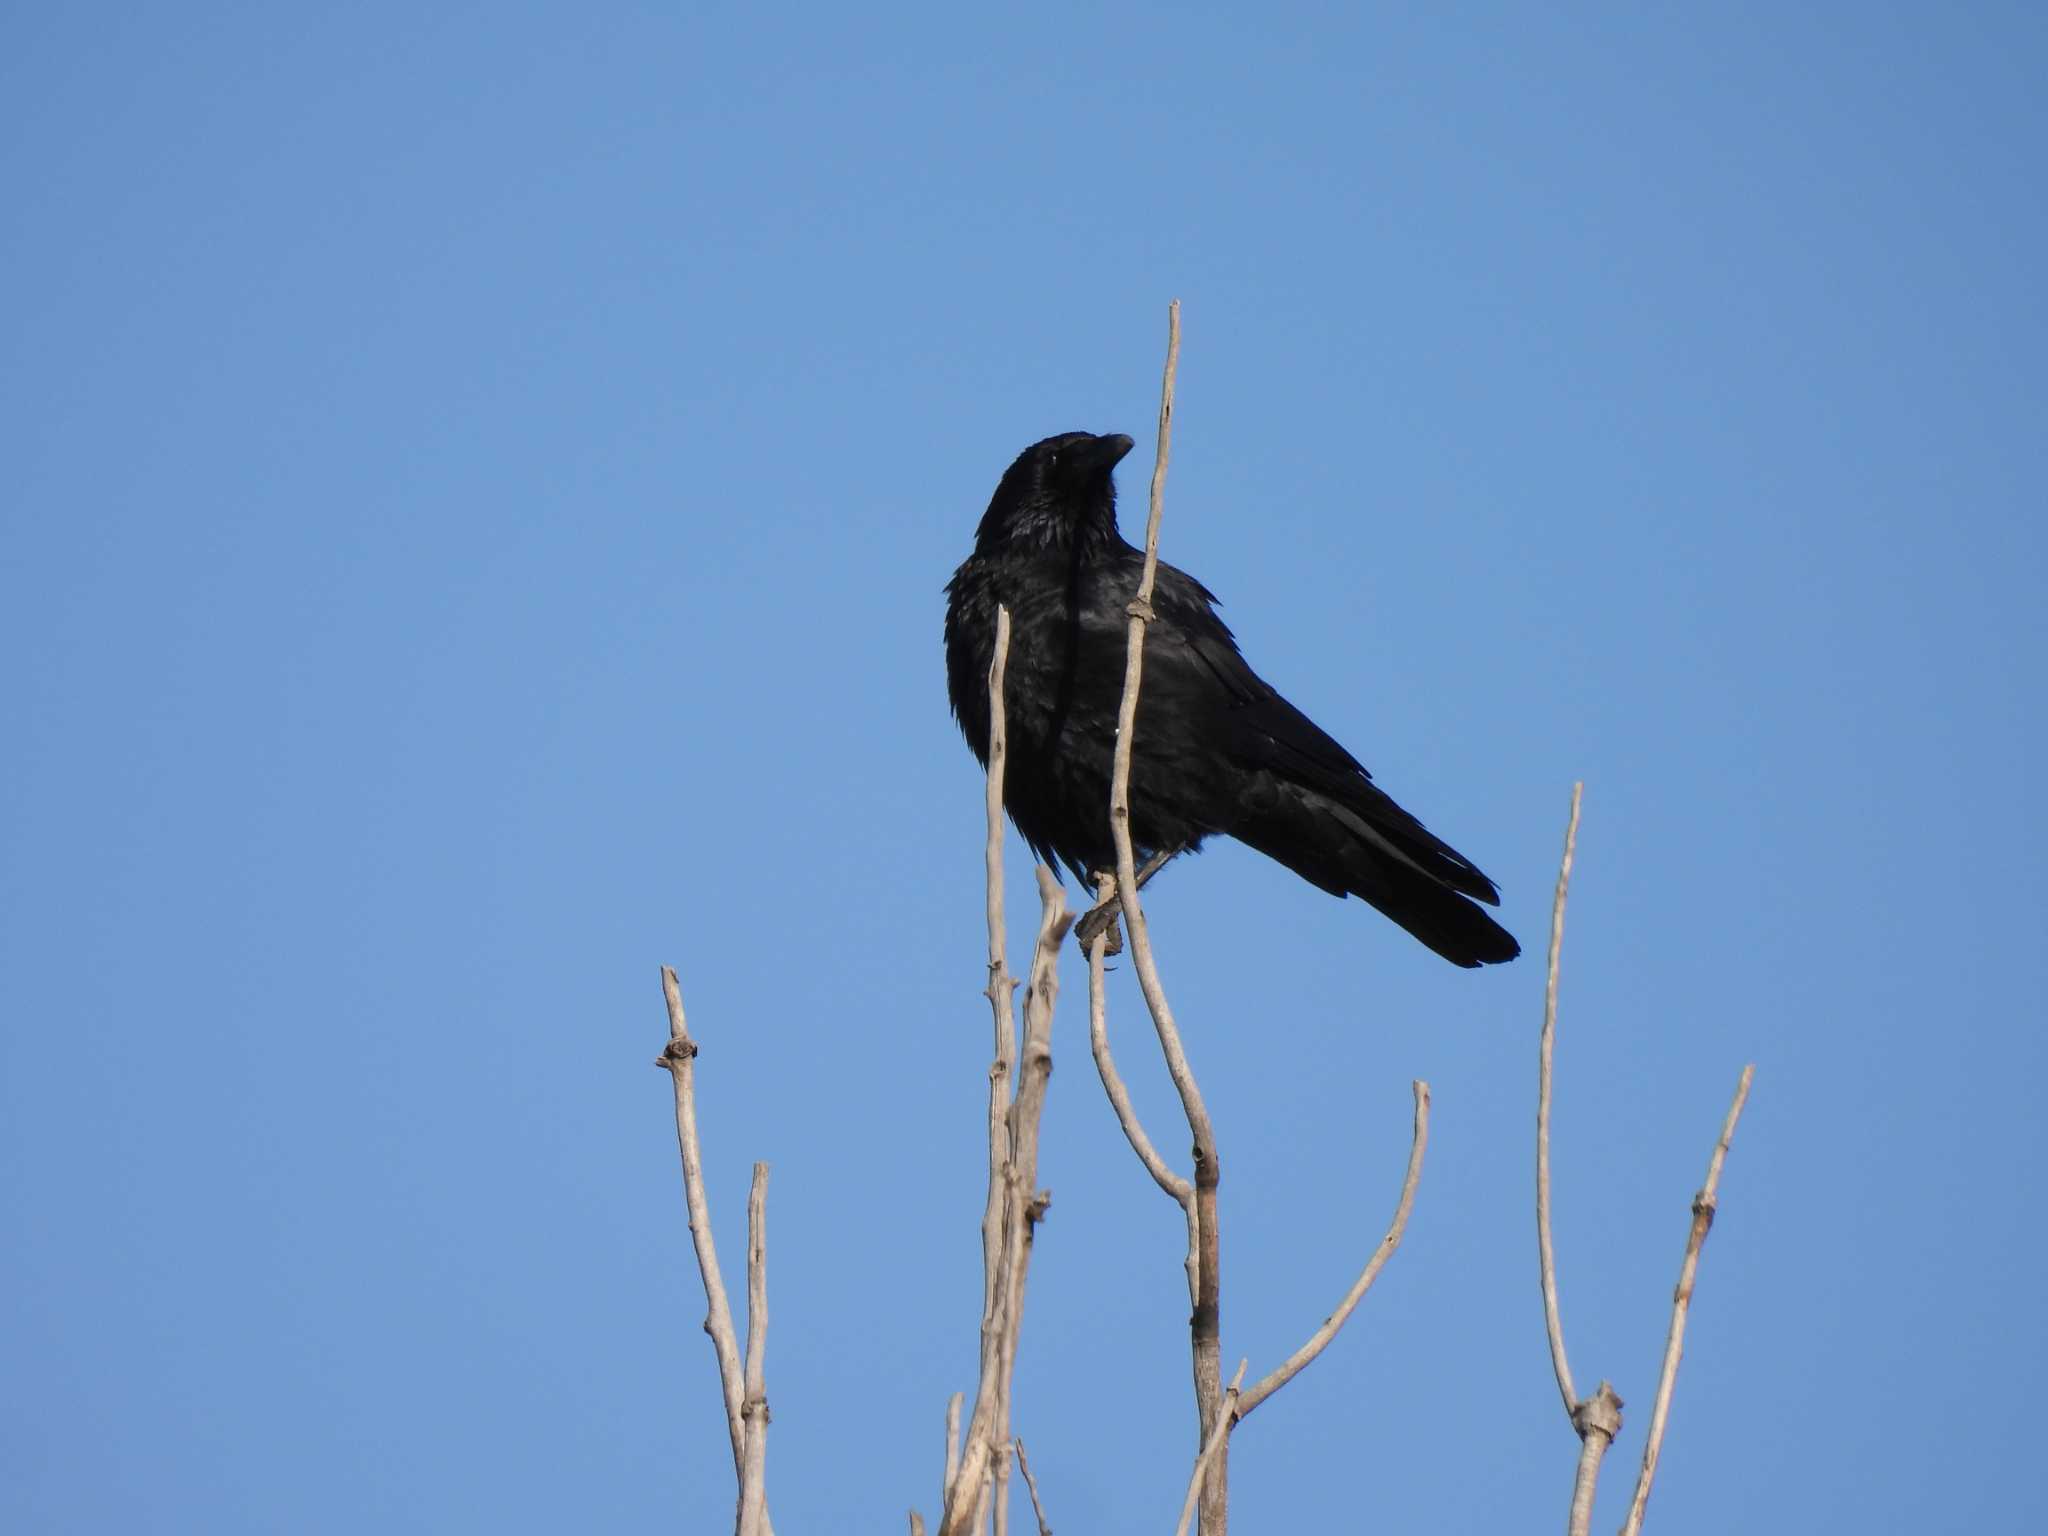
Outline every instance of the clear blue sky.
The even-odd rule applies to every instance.
[[[1187,317],[1165,553],[1216,588],[1255,663],[1504,886],[1506,922],[1538,947],[1571,781],[1589,785],[1567,952],[1556,1148],[1565,1321],[1580,1378],[1611,1377],[1631,1406],[1598,1524],[1613,1529],[1642,1436],[1691,1197],[1741,1064],[1759,1067],[1706,1259],[1652,1530],[2037,1528],[2048,1520],[2035,1428],[2042,1336],[2043,715],[2048,22],[2028,6],[836,8],[204,5],[15,10],[0,59],[5,490],[0,1329],[0,1525],[19,1531],[715,1530],[730,1517],[729,1461],[678,1188],[656,965],[677,964],[703,1047],[702,1110],[720,1236],[738,1258],[749,1161],[772,1162],[771,1489],[782,1530],[890,1530],[934,1497],[945,1396],[973,1386],[984,1082],[979,779],[943,704],[939,595],[1003,466],[1031,439],[1075,427],[1150,437],[1168,297]],[[1457,973],[1380,920],[1225,844],[1156,886],[1155,933],[1225,1152],[1225,1352],[1264,1371],[1321,1319],[1387,1221],[1406,1144],[1410,1077],[1435,1084],[1435,1139],[1408,1242],[1333,1353],[1244,1426],[1233,1464],[1241,1528],[1544,1529],[1561,1523],[1575,1450],[1547,1373],[1529,1214],[1539,965]],[[1060,1531],[1170,1530],[1191,1444],[1178,1219],[1120,1143],[1087,1060],[1077,966],[1059,1027],[1018,1417]],[[1178,1145],[1128,972],[1117,974],[1112,1028],[1156,1132]],[[1150,465],[1144,445],[1123,471],[1129,527]]]

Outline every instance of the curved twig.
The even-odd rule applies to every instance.
[[[1382,1268],[1402,1241],[1421,1173],[1427,1144],[1431,1098],[1429,1086],[1424,1080],[1413,1081],[1414,1113],[1411,1149],[1394,1219],[1360,1274],[1335,1311],[1292,1356],[1241,1396],[1236,1407],[1236,1419],[1241,1421],[1317,1357],[1336,1336],[1375,1281]]]
[[[1088,946],[1091,1051],[1102,1081],[1120,1125],[1138,1158],[1162,1190],[1183,1206],[1190,1206],[1194,1197],[1193,1185],[1176,1173],[1159,1154],[1139,1120],[1128,1091],[1115,1066],[1107,1036],[1104,964],[1107,938],[1106,927],[1099,926]],[[1098,889],[1104,898],[1094,911],[1115,910],[1107,898],[1115,883],[1106,875],[1098,877]]]
[[[1578,1400],[1569,1368],[1560,1317],[1551,1226],[1550,1127],[1552,1092],[1552,1063],[1556,1024],[1559,968],[1566,905],[1584,782],[1574,783],[1569,818],[1555,892],[1547,963],[1544,1018],[1540,1041],[1536,1171],[1540,1277],[1551,1359],[1567,1417],[1577,1430]]]

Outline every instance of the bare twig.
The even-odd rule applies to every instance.
[[[674,1090],[676,1123],[690,1229],[708,1305],[703,1329],[711,1339],[718,1365],[741,1506],[735,1522],[746,1519],[744,1504],[748,1481],[748,1431],[745,1416],[747,1377],[717,1255],[708,1207],[694,1096],[694,1062],[699,1049],[689,1033],[676,972],[664,964],[661,975],[671,1037],[655,1064],[670,1071]],[[774,1536],[762,1488],[755,1517],[755,1536]],[[750,1230],[749,1270],[750,1302],[754,1260]],[[766,1331],[765,1301],[758,1314],[758,1328]],[[765,1165],[756,1164],[756,1181],[765,1179]],[[749,1342],[752,1346],[755,1321],[751,1316]]]
[[[1546,974],[1545,1007],[1539,1050],[1539,1098],[1537,1120],[1537,1214],[1540,1282],[1553,1369],[1569,1423],[1582,1442],[1568,1520],[1568,1536],[1587,1536],[1602,1462],[1620,1428],[1622,1401],[1604,1378],[1591,1398],[1578,1400],[1562,1334],[1551,1223],[1550,1134],[1553,1063],[1562,936],[1584,785],[1575,781],[1555,894]]]
[[[1243,1394],[1237,1405],[1235,1418],[1240,1421],[1299,1372],[1329,1345],[1373,1284],[1382,1268],[1401,1242],[1412,1207],[1426,1152],[1431,1098],[1428,1083],[1417,1079],[1413,1082],[1414,1114],[1411,1150],[1395,1214],[1390,1227],[1337,1309],[1290,1358]]]
[[[1001,1273],[1001,1225],[1004,1202],[1003,1169],[1007,1151],[1004,1127],[1016,1048],[1013,1003],[1015,980],[1007,973],[1005,894],[1003,871],[1004,830],[1002,809],[1007,750],[1005,679],[1012,618],[1006,606],[999,606],[989,679],[990,743],[986,781],[986,916],[988,940],[988,982],[985,993],[991,1004],[995,1053],[989,1076],[989,1180],[982,1230],[984,1254],[984,1304],[982,1324],[981,1377],[983,1393],[992,1390],[1000,1336],[997,1313]],[[978,1395],[976,1414],[983,1412]]]
[[[1559,967],[1566,904],[1584,783],[1578,781],[1573,787],[1569,818],[1554,899],[1546,983],[1544,1020],[1540,1039],[1539,1098],[1537,1121],[1537,1210],[1540,1274],[1547,1332],[1554,1371],[1567,1416],[1577,1429],[1578,1402],[1566,1354],[1559,1309],[1550,1213],[1550,1120],[1552,1096],[1552,1062],[1556,1023]]]
[[[1059,953],[1070,923],[1059,884],[1042,864],[1035,870],[1041,902],[1041,921],[1025,1002],[1024,1040],[1015,1095],[1008,1113],[1008,1156],[1006,1161],[1005,1280],[1001,1310],[1004,1324],[995,1415],[988,1432],[999,1447],[1010,1439],[1011,1394],[1022,1321],[1025,1284],[1036,1225],[1050,1204],[1050,1194],[1036,1190],[1039,1131],[1052,1064],[1050,1038],[1053,1013],[1057,1001]],[[1008,1457],[994,1455],[996,1536],[1007,1536]]]
[[[960,1456],[960,1435],[963,1394],[956,1392],[949,1398],[945,1427],[945,1452],[940,1505],[942,1515],[947,1494],[956,1477]]]
[[[1175,376],[1179,345],[1179,304],[1169,305],[1169,333],[1141,583],[1128,609],[1126,669],[1112,766],[1110,824],[1117,860],[1118,893],[1135,969],[1174,1085],[1179,1093],[1193,1140],[1195,1201],[1190,1214],[1196,1277],[1191,1329],[1191,1350],[1201,1441],[1208,1444],[1222,1398],[1220,1370],[1220,1246],[1216,1194],[1221,1171],[1210,1118],[1186,1056],[1155,963],[1139,898],[1131,832],[1129,786],[1136,715],[1142,680],[1144,642],[1158,562],[1158,533],[1163,514],[1163,491],[1170,455]],[[1227,1522],[1227,1442],[1221,1442],[1202,1486],[1202,1530],[1205,1536],[1224,1536]]]
[[[988,1187],[981,1230],[984,1259],[984,1302],[981,1322],[978,1385],[969,1434],[950,1482],[941,1515],[941,1536],[957,1536],[965,1530],[990,1460],[987,1430],[994,1411],[1003,1329],[1000,1307],[1003,1273],[1003,1224],[1006,1202],[1007,1136],[1005,1122],[1016,1047],[1013,1005],[1014,982],[1007,972],[1003,864],[1003,783],[1007,752],[1005,682],[1011,618],[1007,607],[999,606],[989,680],[990,745],[987,763],[985,865],[989,979],[985,991],[993,1014],[995,1058],[989,1070],[988,1130],[989,1158]]]
[[[769,1172],[767,1163],[755,1162],[749,1199],[748,1292],[748,1325],[744,1397],[742,1407],[745,1452],[738,1523],[739,1536],[762,1536],[766,1512],[765,1447],[770,1416],[765,1392],[764,1363],[767,1322],[765,1201]]]
[[[1602,1379],[1592,1397],[1578,1400],[1566,1356],[1559,1311],[1550,1218],[1550,1117],[1559,969],[1567,897],[1581,810],[1583,784],[1575,782],[1553,906],[1540,1051],[1537,1153],[1537,1209],[1540,1269],[1547,1333],[1558,1387],[1581,1448],[1568,1524],[1569,1536],[1589,1533],[1600,1466],[1620,1429],[1622,1401],[1608,1382]],[[1710,1162],[1707,1181],[1692,1203],[1693,1218],[1674,1303],[1662,1369],[1641,1469],[1622,1536],[1637,1536],[1654,1479],[1679,1362],[1698,1261],[1714,1213],[1720,1174],[1753,1079],[1753,1065],[1743,1072]]]
[[[689,1034],[675,970],[663,965],[661,975],[670,1028],[670,1041],[656,1064],[670,1070],[674,1088],[676,1121],[689,1223],[709,1311],[703,1327],[711,1339],[717,1359],[737,1479],[743,1477],[745,1449],[742,1415],[743,1369],[737,1336],[717,1257],[707,1199],[694,1100],[694,1060],[699,1049]]]
[[[1187,1536],[1198,1499],[1206,1486],[1207,1478],[1220,1463],[1231,1427],[1241,1415],[1237,1410],[1239,1388],[1249,1363],[1242,1359],[1213,1416],[1213,1425],[1203,1444],[1192,1472],[1181,1515],[1176,1528],[1176,1536]]]
[[[990,677],[990,750],[988,760],[986,872],[989,934],[989,997],[995,1021],[995,1060],[990,1070],[988,1195],[983,1222],[985,1283],[980,1374],[972,1414],[956,1460],[957,1407],[949,1411],[947,1479],[940,1536],[960,1536],[978,1526],[992,1504],[998,1536],[1007,1528],[1009,1384],[1014,1371],[1025,1281],[1034,1228],[1047,1202],[1035,1189],[1038,1128],[1051,1067],[1050,1028],[1057,991],[1057,955],[1070,924],[1058,884],[1040,869],[1041,921],[1026,1001],[1026,1028],[1020,1072],[1011,979],[1006,970],[1003,898],[1002,791],[1007,745],[1003,690],[1011,623],[1007,608],[999,608]]]
[[[908,1513],[910,1536],[926,1536],[926,1530],[925,1523],[920,1513],[912,1508]]]
[[[1054,1536],[1044,1511],[1037,1482],[1029,1466],[1024,1445],[1020,1437],[1013,1441],[1017,1463],[1027,1485],[1038,1530],[1040,1536]]]
[[[1684,1337],[1699,1259],[1717,1207],[1718,1184],[1735,1131],[1752,1084],[1754,1064],[1744,1068],[1711,1158],[1705,1184],[1693,1200],[1691,1224],[1679,1280],[1675,1290],[1673,1311],[1638,1482],[1622,1532],[1624,1536],[1637,1536],[1657,1468],[1671,1399],[1682,1354]]]
[[[1157,1151],[1138,1118],[1127,1089],[1115,1067],[1107,1035],[1104,966],[1106,935],[1100,926],[1088,947],[1091,1051],[1117,1119],[1139,1159],[1164,1192],[1191,1211],[1194,1194],[1193,1185],[1171,1169]],[[1115,884],[1106,874],[1098,877],[1098,890],[1103,894],[1094,912],[1118,910],[1111,899]]]
[[[1169,334],[1141,582],[1128,610],[1126,669],[1112,767],[1110,821],[1117,862],[1118,893],[1135,969],[1172,1080],[1181,1099],[1193,1141],[1195,1203],[1190,1213],[1195,1279],[1191,1334],[1192,1362],[1202,1444],[1209,1441],[1221,1399],[1220,1356],[1220,1239],[1216,1195],[1221,1172],[1211,1121],[1185,1052],[1159,977],[1139,899],[1131,831],[1129,787],[1136,714],[1142,682],[1144,640],[1156,574],[1164,486],[1170,455],[1175,376],[1179,345],[1179,304],[1169,305]],[[1219,1443],[1202,1488],[1202,1529],[1206,1536],[1223,1536],[1227,1519],[1227,1441]]]

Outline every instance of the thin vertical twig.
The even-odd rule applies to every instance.
[[[1575,1421],[1579,1404],[1567,1358],[1559,1308],[1551,1222],[1550,1132],[1552,1092],[1552,1067],[1557,1009],[1559,968],[1568,889],[1574,859],[1583,788],[1582,780],[1573,786],[1569,817],[1554,898],[1546,977],[1544,1018],[1540,1041],[1536,1171],[1540,1277],[1549,1346],[1554,1372],[1568,1419]]]
[[[1753,1081],[1754,1065],[1745,1065],[1711,1158],[1706,1181],[1692,1203],[1692,1219],[1679,1279],[1674,1294],[1674,1305],[1641,1468],[1622,1536],[1637,1536],[1655,1476],[1680,1361],[1699,1259],[1716,1211],[1720,1176]]]
[[[1000,1307],[1003,1265],[1003,1222],[1006,1200],[1007,1135],[1005,1125],[1016,1046],[1013,1003],[1014,981],[1007,972],[1003,856],[1003,792],[1007,753],[1005,684],[1011,617],[1006,606],[998,606],[989,680],[990,736],[985,795],[985,852],[988,998],[993,1020],[994,1059],[989,1070],[988,1126],[989,1162],[987,1195],[981,1228],[984,1264],[984,1292],[977,1391],[968,1433],[941,1513],[941,1536],[962,1536],[989,1463],[988,1426],[994,1411],[1003,1329]]]
[[[665,964],[660,971],[671,1038],[655,1064],[670,1072],[675,1096],[675,1115],[689,1226],[708,1306],[703,1328],[711,1340],[718,1365],[741,1508],[735,1524],[747,1517],[744,1507],[749,1476],[748,1431],[745,1415],[747,1376],[717,1254],[708,1205],[694,1095],[694,1064],[699,1048],[689,1032],[676,972]],[[762,1486],[754,1519],[756,1536],[774,1536]],[[760,1330],[766,1331],[765,1301],[758,1314]],[[749,1272],[751,1305],[753,1255],[750,1235]],[[765,1165],[756,1164],[757,1179],[765,1178]],[[756,1322],[750,1315],[750,1351]]]
[[[955,1461],[953,1445],[958,1423],[958,1407],[949,1410],[947,1483],[940,1524],[941,1536],[964,1536],[992,1512],[999,1536],[1007,1529],[1009,1392],[1016,1359],[1026,1275],[1035,1227],[1047,1200],[1034,1189],[1039,1129],[1051,1066],[1050,1029],[1057,992],[1057,955],[1071,923],[1058,884],[1040,869],[1041,920],[1025,1005],[1025,1036],[1020,1055],[1013,998],[1015,983],[1007,971],[1003,895],[1003,781],[1007,750],[1004,686],[1011,626],[1008,609],[999,607],[990,675],[990,750],[988,755],[986,868],[989,947],[987,991],[995,1021],[995,1060],[990,1069],[988,1196],[983,1220],[984,1290],[980,1376],[967,1429]]]
[[[765,1207],[769,1168],[765,1162],[754,1163],[749,1199],[748,1290],[748,1326],[742,1418],[745,1431],[745,1453],[738,1525],[740,1536],[761,1536],[766,1512],[765,1453],[770,1415],[765,1390],[765,1341],[768,1322],[766,1279],[766,1236]]]
[[[663,965],[661,975],[671,1037],[657,1064],[669,1070],[673,1079],[676,1123],[690,1229],[709,1311],[703,1326],[715,1350],[724,1398],[736,1478],[743,1476],[745,1451],[742,1415],[743,1369],[738,1340],[716,1252],[706,1192],[694,1099],[694,1061],[699,1049],[689,1033],[675,970]]]
[[[1169,331],[1141,581],[1128,609],[1126,666],[1112,766],[1109,822],[1117,860],[1118,893],[1134,966],[1171,1078],[1180,1097],[1193,1140],[1195,1198],[1191,1218],[1196,1278],[1191,1330],[1191,1351],[1201,1444],[1209,1443],[1222,1397],[1220,1371],[1220,1240],[1216,1196],[1221,1171],[1211,1121],[1188,1060],[1158,973],[1140,901],[1130,823],[1129,783],[1147,623],[1154,617],[1151,602],[1156,577],[1164,485],[1169,464],[1180,329],[1178,300],[1169,305]],[[1227,1520],[1227,1444],[1221,1442],[1204,1483],[1201,1504],[1203,1536],[1224,1536]]]
[[[1018,1467],[1026,1483],[1038,1529],[1038,1536],[1054,1536],[1044,1511],[1037,1482],[1030,1468],[1022,1439],[1017,1437],[1013,1443]]]
[[[940,1505],[942,1516],[948,1491],[956,1478],[960,1457],[960,1435],[963,1394],[955,1391],[949,1399],[945,1424],[945,1448]]]
[[[1568,1520],[1568,1536],[1588,1536],[1602,1462],[1621,1426],[1622,1401],[1609,1382],[1601,1380],[1592,1398],[1578,1399],[1563,1340],[1552,1235],[1550,1145],[1553,1064],[1562,937],[1583,794],[1583,781],[1575,782],[1555,892],[1546,972],[1544,1016],[1539,1048],[1539,1098],[1537,1118],[1536,1193],[1540,1280],[1546,1329],[1555,1376],[1569,1424],[1581,1441]]]
[[[1011,1396],[1022,1323],[1026,1279],[1036,1228],[1050,1202],[1050,1195],[1036,1190],[1039,1132],[1052,1065],[1051,1025],[1058,994],[1058,956],[1071,920],[1066,913],[1062,889],[1042,864],[1035,869],[1041,902],[1041,922],[1025,997],[1023,1041],[1015,1094],[1007,1116],[1009,1152],[1006,1163],[1005,1278],[1002,1310],[1004,1329],[999,1359],[997,1407],[989,1431],[995,1446],[1010,1441]],[[996,1482],[996,1536],[1007,1536],[1008,1457],[992,1456]]]

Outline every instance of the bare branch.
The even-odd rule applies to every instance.
[[[990,744],[987,763],[985,863],[989,977],[985,993],[992,1008],[995,1056],[990,1068],[988,1110],[989,1166],[987,1194],[981,1229],[984,1261],[984,1301],[981,1324],[978,1385],[969,1434],[948,1486],[940,1520],[941,1536],[957,1536],[965,1530],[991,1457],[986,1433],[993,1414],[1004,1327],[1000,1309],[1004,1267],[1003,1224],[1006,1207],[1007,1111],[1016,1044],[1013,1005],[1014,980],[1007,973],[1003,867],[1003,784],[1007,753],[1005,682],[1011,618],[1007,607],[999,606],[989,680]]]
[[[765,1200],[770,1167],[764,1162],[754,1163],[749,1199],[748,1294],[748,1329],[742,1413],[745,1449],[738,1526],[739,1536],[762,1536],[766,1519],[765,1446],[770,1416],[765,1391],[764,1364],[767,1323]]]
[[[1198,1498],[1204,1492],[1208,1475],[1218,1465],[1231,1428],[1241,1415],[1237,1411],[1238,1391],[1249,1362],[1242,1359],[1222,1399],[1216,1406],[1212,1427],[1205,1439],[1193,1470],[1175,1536],[1187,1536]],[[1205,1503],[1205,1531],[1207,1518]]]
[[[1024,1040],[1015,1096],[1008,1113],[1008,1156],[1006,1164],[1005,1280],[1001,1310],[1004,1327],[999,1363],[996,1409],[988,1432],[998,1447],[1009,1440],[1011,1393],[1021,1329],[1026,1278],[1036,1226],[1050,1202],[1050,1195],[1036,1189],[1039,1131],[1052,1065],[1050,1034],[1058,993],[1058,959],[1070,921],[1059,884],[1042,864],[1035,870],[1041,902],[1041,921],[1025,1002]],[[1007,1536],[1008,1458],[994,1455],[996,1534]]]
[[[1039,1487],[1029,1466],[1022,1440],[1018,1437],[1013,1443],[1017,1463],[1027,1485],[1038,1530],[1039,1536],[1053,1536],[1042,1505]]]
[[[1177,299],[1169,305],[1169,332],[1142,576],[1128,612],[1126,669],[1112,767],[1109,821],[1117,859],[1117,888],[1134,965],[1172,1079],[1182,1102],[1193,1140],[1195,1200],[1190,1212],[1195,1275],[1191,1351],[1201,1437],[1207,1443],[1220,1401],[1220,1245],[1216,1193],[1221,1172],[1210,1117],[1186,1057],[1156,966],[1139,898],[1131,831],[1129,785],[1136,714],[1142,681],[1144,640],[1158,563],[1158,535],[1163,513],[1163,491],[1170,455],[1175,376],[1179,346],[1179,307]],[[1224,1536],[1227,1520],[1227,1448],[1221,1443],[1202,1487],[1202,1529],[1206,1536]]]
[[[983,1222],[985,1283],[980,1376],[965,1439],[954,1460],[957,1408],[949,1414],[948,1477],[940,1525],[942,1536],[959,1536],[978,1527],[991,1501],[998,1533],[1007,1526],[1009,1392],[1021,1326],[1023,1293],[1035,1225],[1047,1203],[1035,1188],[1039,1125],[1051,1068],[1050,1029],[1057,992],[1057,954],[1071,924],[1058,883],[1040,869],[1041,921],[1025,1006],[1026,1029],[1020,1069],[1013,1002],[1014,982],[1007,973],[1002,888],[1002,785],[1008,747],[1003,692],[1011,623],[1007,609],[999,608],[990,679],[990,750],[988,762],[986,871],[989,933],[989,997],[995,1021],[995,1060],[990,1070],[988,1195]]]
[[[1680,1359],[1699,1259],[1717,1207],[1718,1185],[1735,1130],[1752,1084],[1754,1064],[1744,1068],[1711,1159],[1705,1183],[1693,1202],[1691,1224],[1679,1280],[1675,1290],[1673,1311],[1640,1474],[1623,1531],[1623,1536],[1637,1536],[1656,1472]]]
[[[1193,1208],[1193,1185],[1172,1170],[1156,1150],[1140,1123],[1128,1092],[1115,1067],[1107,1035],[1104,966],[1106,931],[1100,925],[1088,946],[1091,1051],[1117,1119],[1138,1158],[1163,1191],[1185,1207]],[[1093,912],[1117,911],[1110,899],[1115,883],[1106,875],[1098,876],[1098,888],[1101,898]]]
[[[910,1536],[926,1536],[926,1530],[925,1523],[920,1513],[916,1509],[912,1509],[908,1512]]]
[[[992,1390],[1001,1334],[997,1312],[1001,1273],[1001,1227],[1004,1204],[1003,1171],[1007,1155],[1006,1114],[1016,1047],[1013,1001],[1015,982],[1007,973],[1005,916],[1003,794],[1007,755],[1006,670],[1012,618],[1006,606],[999,606],[989,679],[990,743],[986,781],[986,830],[985,853],[988,954],[988,996],[994,1029],[994,1057],[989,1076],[989,1182],[982,1229],[984,1256],[984,1304],[982,1324],[981,1384],[975,1409],[977,1420],[983,1413],[982,1394]]]
[[[945,1453],[940,1504],[942,1516],[948,1491],[952,1486],[958,1471],[960,1456],[960,1431],[963,1394],[956,1392],[949,1398],[945,1429]]]
[[[709,1213],[694,1097],[694,1062],[699,1049],[689,1033],[676,972],[664,964],[661,975],[671,1037],[655,1064],[670,1071],[674,1090],[676,1123],[689,1223],[709,1311],[702,1327],[714,1343],[742,1507],[748,1484],[747,1428],[745,1418],[746,1373],[717,1255]],[[762,1489],[754,1536],[774,1536]],[[749,1274],[751,1287],[754,1259],[750,1233]],[[760,1328],[766,1329],[765,1303],[759,1312]],[[765,1178],[765,1165],[756,1164],[756,1179]]]
[[[1622,1402],[1608,1382],[1602,1379],[1593,1397],[1576,1405],[1571,1420],[1582,1441],[1568,1520],[1568,1536],[1588,1536],[1601,1463],[1620,1428]]]
[[[694,1100],[694,1061],[698,1049],[688,1030],[676,972],[663,965],[661,975],[670,1028],[670,1040],[657,1064],[670,1070],[674,1088],[676,1121],[689,1223],[708,1307],[704,1329],[711,1339],[717,1359],[733,1453],[736,1480],[744,1476],[745,1449],[742,1416],[743,1370],[737,1337],[717,1257],[708,1207]]]
[[[1408,1222],[1426,1151],[1431,1097],[1428,1083],[1418,1079],[1413,1082],[1414,1114],[1411,1150],[1393,1222],[1337,1309],[1290,1358],[1244,1394],[1237,1405],[1236,1416],[1240,1421],[1317,1357],[1337,1335],[1401,1242]]]
[[[1559,967],[1566,903],[1580,813],[1583,782],[1573,785],[1570,812],[1554,899],[1547,969],[1544,1020],[1540,1039],[1539,1100],[1537,1119],[1537,1210],[1540,1274],[1547,1332],[1554,1371],[1568,1419],[1575,1423],[1579,1405],[1567,1359],[1559,1309],[1551,1226],[1550,1171],[1550,1120],[1552,1096],[1552,1063],[1556,1021]]]

